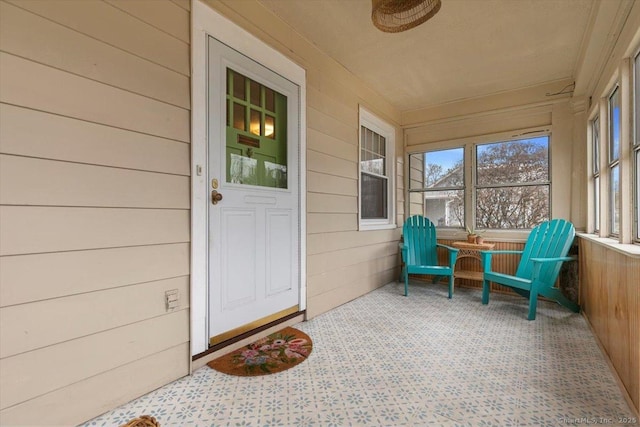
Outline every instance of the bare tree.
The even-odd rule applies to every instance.
[[[475,200],[476,218],[475,228],[508,229],[531,228],[543,221],[549,219],[549,179],[548,140],[537,139],[511,141],[478,146],[476,171],[477,189]],[[459,161],[444,173],[441,166],[436,164],[425,164],[425,187],[432,189],[463,186],[463,162]],[[446,193],[449,221],[464,224],[464,190],[442,190]]]
[[[485,145],[478,148],[477,178],[478,186],[476,197],[476,228],[530,228],[549,218],[548,145],[537,143],[531,139]]]

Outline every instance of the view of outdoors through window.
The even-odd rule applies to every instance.
[[[531,228],[550,218],[549,141],[549,136],[480,145],[476,146],[476,228],[501,229],[510,229]]]
[[[361,159],[360,163],[361,175],[361,217],[364,219],[387,218],[387,196],[388,178],[386,175],[386,141],[384,137],[361,125]]]
[[[616,236],[620,233],[620,146],[621,124],[620,107],[621,109],[620,91],[617,86],[609,98],[609,158],[610,180],[610,209],[609,213],[610,217],[610,234]]]
[[[413,154],[410,157],[410,193],[423,194],[424,214],[440,227],[462,227],[473,221],[464,219],[475,218],[475,229],[529,229],[550,218],[549,136],[542,136],[533,138],[475,145],[475,158],[472,162],[476,185],[472,185],[464,176],[465,164],[464,147]],[[475,203],[473,207],[465,207],[465,191],[473,191]]]
[[[433,221],[437,226],[454,227],[462,227],[464,223],[464,194],[464,153],[463,148],[453,148],[455,149],[444,150],[424,153],[424,186],[426,190],[424,194],[424,205],[425,215]]]
[[[600,150],[599,146],[600,142],[600,124],[599,117],[596,117],[592,123],[592,160],[593,186],[594,202],[593,206],[594,222],[594,231],[599,231],[600,215]]]

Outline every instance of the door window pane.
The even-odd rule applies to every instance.
[[[255,135],[261,135],[261,114],[260,112],[253,109],[251,109],[250,112],[250,132]]]
[[[246,79],[243,75],[233,72],[233,96],[237,99],[246,100]]]
[[[240,184],[283,188],[287,188],[287,97],[228,68],[227,77],[227,85],[231,93],[227,93],[227,117],[226,140],[227,182]],[[264,93],[268,93],[271,105],[269,112],[262,104]]]
[[[276,138],[275,123],[275,119],[273,116],[267,115],[265,117],[265,124],[264,128],[265,132],[265,136],[274,139]]]
[[[265,88],[265,108],[270,111],[275,112],[275,92],[269,88]]]
[[[245,116],[245,112],[246,110],[244,106],[240,104],[234,103],[234,119],[233,117],[234,124],[234,128],[240,130],[244,131],[245,129],[245,125],[246,121]]]
[[[251,104],[252,104],[259,107],[261,106],[261,85],[258,83],[252,80],[250,80],[250,100]]]

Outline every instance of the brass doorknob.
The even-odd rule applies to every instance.
[[[223,195],[215,190],[214,189],[211,193],[211,201],[213,205],[216,205],[219,201],[223,199]]]

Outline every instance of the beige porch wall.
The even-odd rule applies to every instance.
[[[402,134],[399,127],[400,113],[374,91],[365,85],[340,65],[298,34],[262,5],[254,1],[208,1],[204,2],[224,16],[284,54],[307,71],[307,103],[306,107],[307,127],[307,215],[307,317],[311,318],[364,294],[393,280],[398,274],[398,253],[399,229],[375,231],[358,231],[358,172],[359,104],[396,127],[396,171],[397,221],[401,225],[403,216],[403,154]]]
[[[586,153],[574,145],[574,128],[575,116],[584,113],[584,102],[577,103],[565,95],[546,96],[550,93],[555,93],[570,84],[572,80],[562,80],[479,98],[466,100],[402,113],[402,124],[405,134],[406,150],[410,152],[444,147],[448,144],[462,144],[470,142],[489,142],[522,135],[524,139],[530,130],[545,129],[551,132],[551,165],[552,193],[551,208],[553,217],[571,220],[578,229],[584,229],[586,222],[586,215],[582,205],[586,202],[582,190],[585,186],[584,173]],[[507,234],[495,235],[489,234],[488,238],[524,239],[527,235],[511,236]],[[446,237],[463,238],[466,233],[460,232]]]
[[[77,424],[189,373],[189,268],[190,116],[189,1],[63,0],[0,0],[0,163],[0,397],[0,425]],[[214,8],[288,56],[307,70],[307,144],[308,317],[313,317],[391,281],[397,274],[399,229],[361,232],[357,228],[358,108],[362,105],[396,127],[397,218],[403,221],[402,137],[399,111],[254,1],[213,3]],[[181,307],[168,313],[165,307],[165,290],[179,290]]]
[[[190,59],[190,1],[79,1],[19,0],[0,2],[0,288],[0,425],[73,425],[93,417],[189,373]],[[166,311],[164,291],[178,289],[181,303],[176,310]]]

